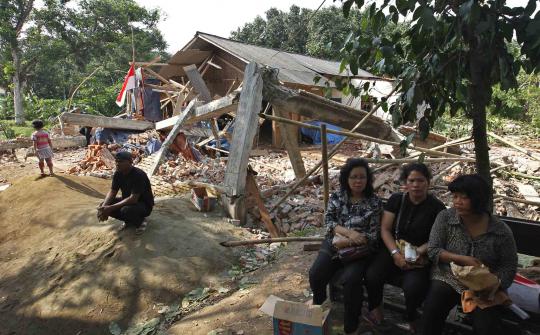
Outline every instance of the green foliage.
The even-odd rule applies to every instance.
[[[490,114],[513,119],[531,122],[535,126],[540,128],[540,74],[527,74],[522,70],[517,77],[518,87],[505,91],[501,89],[500,85],[495,85],[493,89],[493,97],[492,102],[488,108]]]
[[[231,33],[231,39],[255,45],[327,59],[338,59],[340,49],[352,29],[359,29],[360,15],[358,11],[352,11],[348,19],[343,15],[340,8],[334,6],[323,8],[316,12],[293,5],[287,13],[270,7],[263,18],[259,16],[251,22]]]
[[[502,90],[518,87],[516,76],[522,68],[527,73],[540,70],[540,11],[533,17],[536,7],[536,0],[529,0],[527,7],[508,8],[505,0],[495,1],[479,1],[475,0],[453,1],[431,0],[427,1],[403,0],[365,3],[361,0],[343,0],[343,13],[349,13],[353,3],[363,11],[362,31],[354,31],[343,47],[342,63],[352,69],[362,67],[377,74],[397,78],[400,86],[400,97],[389,108],[396,123],[414,122],[419,118],[424,127],[433,125],[436,119],[448,111],[453,116],[459,111],[463,111],[466,116],[473,119],[477,171],[489,179],[489,160],[486,136],[486,109],[492,99],[492,85],[499,84]],[[397,30],[390,36],[383,36],[384,27],[410,17],[411,23],[403,30]],[[517,38],[516,46],[520,48],[521,57],[517,57],[512,47],[507,47],[515,34]],[[417,107],[425,103],[430,107],[424,115],[417,117]],[[353,86],[349,81],[342,88]]]
[[[19,126],[15,124],[14,120],[2,120],[0,123],[0,140],[9,139],[20,137],[30,137],[34,130],[28,122],[23,125]],[[47,122],[45,122],[45,128],[49,127],[48,126]]]
[[[25,34],[16,39],[21,60],[20,72],[22,81],[26,83],[27,92],[24,103],[27,118],[39,117],[44,118],[58,114],[62,107],[66,107],[77,86],[99,66],[99,69],[76,93],[70,106],[78,106],[91,113],[101,113],[105,115],[113,115],[118,113],[119,109],[114,102],[132,57],[132,33],[136,52],[136,60],[149,60],[157,55],[168,56],[165,52],[166,44],[157,26],[160,19],[160,13],[157,9],[148,10],[131,0],[82,0],[73,5],[66,6],[64,0],[46,0],[43,6],[32,10],[29,23],[26,27]],[[0,86],[11,92],[13,88],[10,83],[15,69],[11,53],[14,30],[12,21],[0,21],[0,69]],[[10,117],[13,113],[13,103],[0,111],[0,117]],[[21,1],[9,0],[6,5],[15,13],[18,9],[17,5]],[[6,12],[0,10],[0,19]]]

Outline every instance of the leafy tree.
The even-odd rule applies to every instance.
[[[0,47],[2,50],[2,60],[10,60],[9,65],[3,67],[4,72],[9,78],[13,87],[13,95],[16,121],[16,125],[24,123],[23,106],[22,98],[23,94],[23,86],[25,71],[25,65],[23,57],[24,45],[23,28],[30,18],[31,13],[34,6],[34,0],[4,0],[0,6]]]
[[[98,111],[105,114],[115,114],[118,108],[114,103],[115,92],[118,91],[132,56],[132,30],[137,59],[149,59],[159,55],[167,55],[164,51],[166,44],[157,27],[160,17],[159,11],[145,9],[132,0],[87,0],[73,1],[67,7],[65,0],[46,0],[43,7],[32,8],[23,34],[18,40],[23,47],[21,54],[21,83],[25,83],[30,95],[26,105],[32,115],[41,115],[49,113],[51,108],[57,109],[58,103],[39,102],[40,99],[60,99],[64,101],[70,98],[74,90],[85,77],[99,67],[98,71],[77,93],[76,102],[89,111]],[[0,60],[5,72],[12,73],[14,66],[13,57],[0,56]],[[5,24],[0,22],[0,27],[4,28]],[[22,3],[14,0],[8,2]],[[0,85],[7,86],[5,82]]]
[[[340,8],[333,6],[314,11],[293,5],[288,12],[279,11],[275,8],[270,8],[266,13],[266,20],[259,16],[252,22],[245,25],[230,34],[232,39],[250,44],[313,56],[328,59],[338,59],[339,51],[351,29],[358,27],[360,14],[356,12],[348,18],[343,15]]]
[[[359,31],[354,32],[343,48],[343,65],[349,65],[352,69],[361,66],[376,73],[388,75],[399,79],[401,87],[401,98],[389,107],[395,124],[416,120],[417,106],[426,101],[430,107],[418,121],[421,133],[427,135],[430,127],[439,116],[448,111],[453,115],[460,109],[474,122],[472,132],[474,139],[477,171],[491,182],[486,127],[486,109],[492,98],[492,85],[499,83],[503,91],[517,86],[516,76],[521,68],[527,73],[540,70],[540,14],[533,15],[536,8],[536,0],[529,0],[527,7],[508,8],[505,0],[454,0],[450,1],[436,0],[429,1],[397,0],[391,4],[389,0],[364,4],[364,0],[344,0],[343,13],[348,16],[354,4],[364,12],[367,24]],[[406,18],[411,18],[411,24],[402,31],[396,30],[392,36],[383,36],[384,27],[391,22],[397,23]],[[507,46],[515,34],[522,57],[515,57]],[[369,30],[371,34],[364,34],[365,30]],[[351,83],[344,83],[348,88]]]

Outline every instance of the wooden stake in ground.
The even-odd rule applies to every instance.
[[[264,224],[271,237],[275,238],[280,237],[285,235],[281,232],[279,228],[275,226],[272,220],[268,211],[265,206],[255,179],[253,171],[250,166],[248,168],[246,186],[246,191],[249,195],[249,196],[255,200],[261,216],[261,220]]]
[[[222,202],[225,209],[231,218],[245,222],[246,211],[244,202],[247,172],[249,156],[258,124],[258,114],[262,107],[262,94],[263,82],[260,69],[257,63],[251,62],[246,67],[243,81],[244,85],[240,95],[240,100],[237,111],[231,145],[231,148],[225,173],[224,184],[227,194],[222,196]]]
[[[327,140],[326,124],[321,123],[320,127],[321,137],[321,144],[322,156],[323,166],[322,164],[323,172],[323,185],[324,191],[323,196],[324,208],[325,212],[327,207],[329,198],[329,184],[328,163]]]

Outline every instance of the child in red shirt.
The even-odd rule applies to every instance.
[[[39,120],[34,120],[32,123],[33,128],[36,130],[31,137],[33,142],[35,153],[39,160],[39,167],[41,171],[41,175],[45,177],[44,168],[44,162],[46,162],[49,169],[50,175],[53,175],[53,169],[52,156],[53,158],[52,144],[48,132],[43,130],[44,125],[43,121]]]

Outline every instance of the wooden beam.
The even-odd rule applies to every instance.
[[[279,238],[274,238],[258,239],[248,240],[230,241],[220,242],[220,245],[227,247],[231,247],[251,245],[270,243],[283,242],[320,242],[324,241],[325,237],[281,237]]]
[[[215,139],[216,138],[212,135],[206,139],[194,145],[197,147],[201,147],[204,146],[211,141]],[[218,138],[219,138],[224,135],[232,124],[232,122],[229,122],[224,128],[224,129],[218,132]]]
[[[517,150],[522,153],[538,161],[540,161],[540,156],[533,154],[533,152],[524,149],[516,144],[501,137],[491,132],[487,132],[488,135],[501,142]]]
[[[59,137],[51,138],[52,145],[54,149],[86,146],[86,138],[83,136],[76,136],[72,137]],[[19,138],[11,140],[0,141],[0,151],[4,151],[16,149],[32,147],[34,142],[29,138]]]
[[[206,102],[210,102],[212,99],[210,92],[201,74],[197,69],[196,65],[190,65],[182,68],[185,72],[189,79],[196,92],[200,94],[201,99]]]
[[[219,117],[224,114],[235,111],[237,110],[238,104],[239,92],[236,91],[225,97],[217,99],[211,102],[196,108],[194,114],[184,123],[187,125],[201,121]],[[179,117],[178,115],[156,123],[156,129],[158,130],[173,127]]]
[[[216,58],[222,62],[238,72],[239,74],[244,75],[244,70],[241,69],[229,62],[222,57],[218,55],[216,55]]]
[[[258,123],[258,115],[262,106],[262,94],[263,82],[261,74],[261,70],[257,64],[252,62],[248,64],[244,77],[244,85],[240,97],[231,146],[231,150],[228,158],[228,162],[225,173],[224,184],[227,194],[222,198],[225,209],[232,218],[245,222],[245,218],[246,212],[244,200],[249,154],[251,150]]]
[[[216,150],[216,155],[219,159],[220,155],[220,153],[219,153],[221,149],[221,142],[219,138],[219,130],[216,117],[210,120],[211,128],[213,135],[213,136],[216,140],[216,146],[217,152]]]
[[[362,139],[368,141],[395,146],[400,146],[399,142],[390,141],[377,138],[357,133],[328,129],[327,132],[333,134]],[[267,119],[285,123],[294,124],[306,128],[317,129],[321,129],[317,126],[306,123],[298,121],[292,120],[286,118],[267,115],[261,113],[260,116]],[[422,152],[436,156],[449,157],[453,157],[457,158],[462,156],[435,150],[419,147],[409,144],[408,149],[414,150]]]
[[[303,178],[305,176],[306,172],[304,164],[298,144],[298,128],[294,124],[290,124],[281,122],[277,125],[280,127],[280,134],[292,165],[295,175],[297,179]],[[285,114],[283,111],[278,108],[274,108],[273,110],[276,114],[282,118],[284,118]]]
[[[63,123],[78,125],[82,126],[97,127],[109,128],[113,129],[134,130],[139,130],[141,131],[149,129],[154,129],[154,123],[147,121],[143,121],[126,119],[122,119],[109,117],[84,114],[62,113],[60,117]]]
[[[183,122],[187,117],[193,110],[195,106],[196,101],[192,100],[177,120],[173,128],[169,133],[167,137],[163,143],[160,149],[157,153],[154,161],[148,173],[151,176],[156,172],[163,159],[168,151],[169,146],[170,146],[180,131],[182,126]]]
[[[271,73],[265,75],[263,95],[265,100],[269,102],[274,106],[282,110],[298,114],[310,119],[318,120],[347,129],[351,129],[368,113],[330,100],[305,91],[298,91],[290,89],[278,84],[277,79],[272,77]],[[395,141],[400,141],[399,136],[394,131],[391,126],[381,119],[371,114],[369,118],[359,127],[357,132],[381,139],[385,139]]]
[[[277,201],[271,209],[271,212],[277,209],[280,204],[286,199],[301,185],[316,171],[320,168],[322,164],[322,159],[316,165],[309,170],[304,178],[294,184],[284,196]],[[379,108],[383,101],[384,100],[380,99],[382,100],[373,106],[370,112],[363,116],[363,118],[352,128],[350,132],[354,132],[362,127],[364,123],[366,123],[375,111]],[[337,144],[334,147],[328,155],[328,159],[332,158],[337,152],[341,146],[345,143],[345,138]],[[390,97],[396,91],[402,86],[399,82],[387,95],[386,98]],[[265,81],[275,81],[276,79],[268,76],[268,71],[265,75]],[[277,76],[277,74],[269,73],[272,75]]]
[[[254,174],[251,168],[248,167],[246,186],[246,191],[251,199],[254,199],[261,216],[261,220],[264,223],[267,230],[272,238],[283,236],[283,234],[278,227],[276,227],[271,219],[270,214],[264,205],[264,202],[262,198],[258,187],[254,177]]]
[[[321,146],[322,156],[323,184],[323,190],[324,188],[323,199],[324,211],[326,212],[327,207],[329,199],[329,183],[328,162],[327,139],[327,133],[326,124],[320,124],[321,138],[322,144]]]

